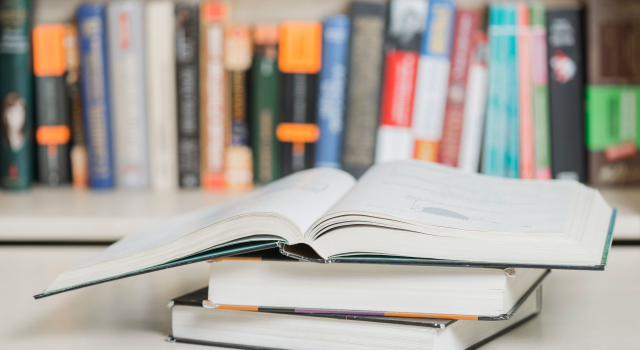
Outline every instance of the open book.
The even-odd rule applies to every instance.
[[[97,255],[62,273],[38,298],[106,281],[184,264],[280,246],[282,254],[318,262],[351,262],[469,266],[604,269],[610,244],[615,212],[597,191],[572,180],[541,181],[508,179],[465,173],[450,167],[424,161],[402,161],[373,166],[357,182],[347,173],[337,169],[317,168],[293,174],[225,205],[203,209],[164,220],[120,240]]]

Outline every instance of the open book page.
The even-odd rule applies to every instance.
[[[585,199],[584,193],[594,191],[574,181],[525,181],[492,177],[476,174],[463,173],[452,168],[434,163],[418,161],[404,161],[377,165],[368,170],[353,189],[328,212],[326,216],[343,212],[357,212],[383,216],[391,216],[420,223],[467,230],[515,232],[566,233],[571,230],[575,212],[588,208],[588,204],[579,202]]]
[[[97,255],[74,267],[78,268],[137,254],[170,243],[213,224],[244,214],[257,213],[273,213],[281,215],[290,219],[299,227],[301,234],[307,230],[310,225],[320,217],[351,189],[355,183],[354,178],[347,173],[337,169],[317,168],[300,172],[284,178],[271,184],[260,190],[250,193],[243,197],[224,205],[211,207],[173,217],[154,224],[124,238],[113,244]],[[259,235],[259,226],[254,234]]]

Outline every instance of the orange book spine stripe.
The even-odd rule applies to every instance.
[[[535,154],[532,98],[531,54],[529,28],[529,13],[527,5],[520,3],[517,8],[517,23],[518,37],[517,48],[519,108],[520,134],[520,178],[527,179],[531,179],[535,178]]]

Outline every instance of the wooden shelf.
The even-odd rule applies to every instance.
[[[134,191],[120,190],[100,192],[96,191],[75,191],[69,187],[57,188],[37,187],[29,191],[23,192],[0,192],[0,241],[54,241],[107,242],[117,240],[159,219],[217,204],[239,197],[240,193],[223,191],[215,192],[208,192],[200,190],[183,190],[172,193],[157,193],[150,191]],[[601,188],[600,190],[606,200],[619,210],[614,231],[614,240],[640,240],[640,186],[630,188]]]

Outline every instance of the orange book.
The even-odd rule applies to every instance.
[[[280,27],[280,39],[278,67],[284,73],[300,73],[315,74],[319,72],[321,67],[321,54],[322,26],[320,22],[284,22]]]
[[[517,6],[517,54],[518,76],[518,92],[519,104],[518,102],[520,144],[519,165],[519,170],[520,178],[527,179],[531,179],[535,178],[535,153],[532,98],[532,81],[531,70],[532,72],[529,20],[529,11],[527,5],[520,2]]]

